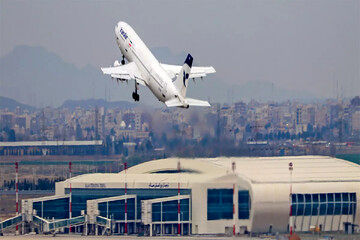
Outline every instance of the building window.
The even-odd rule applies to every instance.
[[[238,191],[238,219],[249,219],[250,215],[251,203],[250,194],[249,196],[249,191]]]
[[[125,220],[125,200],[123,199],[121,200],[106,202],[102,202],[98,205],[100,216],[111,218],[117,220]],[[128,199],[127,200],[127,219],[130,220],[134,220],[135,218],[135,198],[130,198]]]
[[[86,201],[88,200],[111,197],[116,196],[124,195],[125,193],[124,189],[110,188],[106,189],[80,188],[72,189],[72,215],[73,217],[81,215],[81,210],[86,210]],[[141,201],[143,200],[174,196],[178,194],[177,189],[133,189],[131,188],[127,190],[127,194],[132,194],[137,195],[136,207],[137,211],[136,218],[141,220]],[[124,217],[124,213],[119,212],[124,208],[124,200],[110,204],[109,209],[108,216],[115,216],[121,219],[125,218]],[[135,212],[133,212],[135,207],[133,204],[135,204],[134,200],[128,199],[128,219],[135,219]],[[191,190],[189,189],[180,189],[180,195],[191,195]],[[98,207],[100,207],[101,215],[106,216],[106,208],[102,205]],[[64,193],[68,194],[70,189],[66,188]],[[188,216],[184,213],[183,218]],[[64,207],[68,207],[68,205]]]
[[[233,190],[231,189],[208,189],[207,194],[208,194],[207,203],[207,220],[231,219],[233,218]]]
[[[356,193],[326,193],[328,194],[320,193],[313,194],[292,194],[292,203],[291,207],[293,216],[306,216],[329,215],[351,215],[355,213],[356,209]]]
[[[319,215],[320,208],[319,201],[319,194],[312,194],[312,200],[313,204],[312,207],[312,211],[311,215]]]
[[[311,215],[312,203],[311,194],[305,194],[305,210],[304,215],[307,216]]]
[[[167,201],[155,203],[152,204],[152,220],[153,222],[157,222],[164,221],[162,222],[174,221],[178,221],[178,200],[174,200],[170,201]],[[188,221],[189,219],[189,199],[181,199],[180,202],[180,220],[183,221]]]
[[[69,217],[69,198],[67,197],[65,198],[61,198],[36,202],[33,203],[33,209],[36,210],[36,214],[41,217],[43,218],[50,219],[54,218],[57,219],[65,219]]]
[[[152,221],[155,222],[160,222],[161,220],[161,203],[159,202],[157,203],[153,203],[152,206]]]

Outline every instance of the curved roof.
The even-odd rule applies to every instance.
[[[155,160],[143,163],[129,168],[126,173],[123,171],[117,174],[88,174],[75,177],[70,181],[81,182],[93,181],[100,182],[123,182],[126,176],[127,181],[138,182],[154,181],[163,182],[202,182],[208,181],[212,179],[218,179],[224,176],[233,174],[232,167],[233,161],[235,164],[235,173],[241,178],[254,184],[259,183],[289,183],[290,179],[289,162],[293,163],[292,179],[293,183],[320,182],[360,182],[360,166],[356,164],[340,159],[324,156],[288,156],[284,157],[228,157],[206,158],[171,158]],[[181,174],[177,172],[178,163],[180,163]]]
[[[176,172],[178,161],[182,170],[198,172],[200,174],[209,174],[218,176],[232,173],[232,164],[234,161],[236,174],[245,178],[254,183],[279,182],[290,182],[289,162],[293,162],[292,178],[294,182],[302,182],[341,181],[360,181],[360,166],[356,164],[344,160],[326,156],[286,156],[284,157],[228,157],[206,158],[172,158],[156,160],[143,163],[128,169],[128,173],[150,173],[159,172],[167,170]]]
[[[185,172],[197,174],[204,174],[221,175],[226,174],[227,170],[223,166],[222,164],[218,164],[214,162],[210,162],[208,158],[169,158],[165,159],[162,159],[145,162],[138,165],[132,167],[127,170],[128,174],[136,173],[137,174],[154,174],[168,171],[170,172],[177,173],[178,163],[180,163],[181,172]]]

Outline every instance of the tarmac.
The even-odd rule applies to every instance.
[[[66,235],[60,234],[62,235],[51,236],[53,235],[25,235],[17,236],[11,235],[0,237],[0,240],[4,239],[5,240],[15,239],[38,240],[36,239],[43,240],[52,240],[56,239],[67,240],[108,240],[106,239],[115,240],[130,240],[134,239],[139,240],[149,239],[154,240],[163,240],[170,239],[168,240],[191,239],[213,240],[226,239],[251,240],[270,239],[270,238],[236,237],[235,238],[231,237],[221,236],[223,237],[195,236],[161,236],[148,237],[128,236],[94,236]]]
[[[52,240],[56,239],[67,240],[83,240],[87,239],[94,240],[102,240],[106,239],[115,240],[122,239],[129,240],[133,239],[140,240],[146,239],[157,240],[171,240],[186,239],[193,240],[191,239],[210,240],[228,239],[245,240],[288,240],[288,235],[270,236],[253,237],[245,236],[228,237],[226,236],[158,236],[150,237],[128,236],[88,236],[76,235],[58,234],[54,236],[50,235],[26,234],[28,235],[21,235],[17,236],[11,235],[7,235],[0,237],[0,240],[4,239],[5,240],[15,239],[38,240],[36,239],[45,240]],[[360,240],[360,234],[348,235],[344,234],[326,235],[325,234],[321,236],[309,234],[300,234],[300,238],[303,240]]]

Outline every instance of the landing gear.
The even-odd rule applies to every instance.
[[[121,64],[124,65],[125,65],[125,59],[124,54],[122,57]]]
[[[138,93],[137,92],[138,88],[138,84],[136,80],[135,81],[135,92],[132,93],[132,97],[135,101],[139,101],[140,97]]]
[[[140,96],[139,95],[137,92],[133,92],[132,94],[132,98],[136,101],[139,101]]]

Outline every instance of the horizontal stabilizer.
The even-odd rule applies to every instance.
[[[165,105],[168,107],[182,107],[183,105],[179,100],[178,98],[174,98],[174,99],[169,100],[165,102]]]
[[[182,103],[178,98],[174,98],[174,99],[169,100],[165,102],[165,105],[168,107],[185,107],[185,108],[189,106],[199,106],[208,107],[212,106],[209,104],[209,102],[201,100],[189,98],[185,98],[185,103]]]
[[[190,76],[189,74],[189,79],[193,78],[199,78],[207,76],[209,74],[215,73],[216,72],[214,68],[212,66],[206,67],[194,67],[194,65],[191,69]],[[161,65],[167,72],[171,78],[173,78],[177,76],[177,75],[180,71],[182,66],[178,65],[161,64]]]
[[[211,105],[210,106],[209,102],[201,100],[189,98],[187,98],[185,99],[187,103],[191,106],[199,106],[210,107]]]

